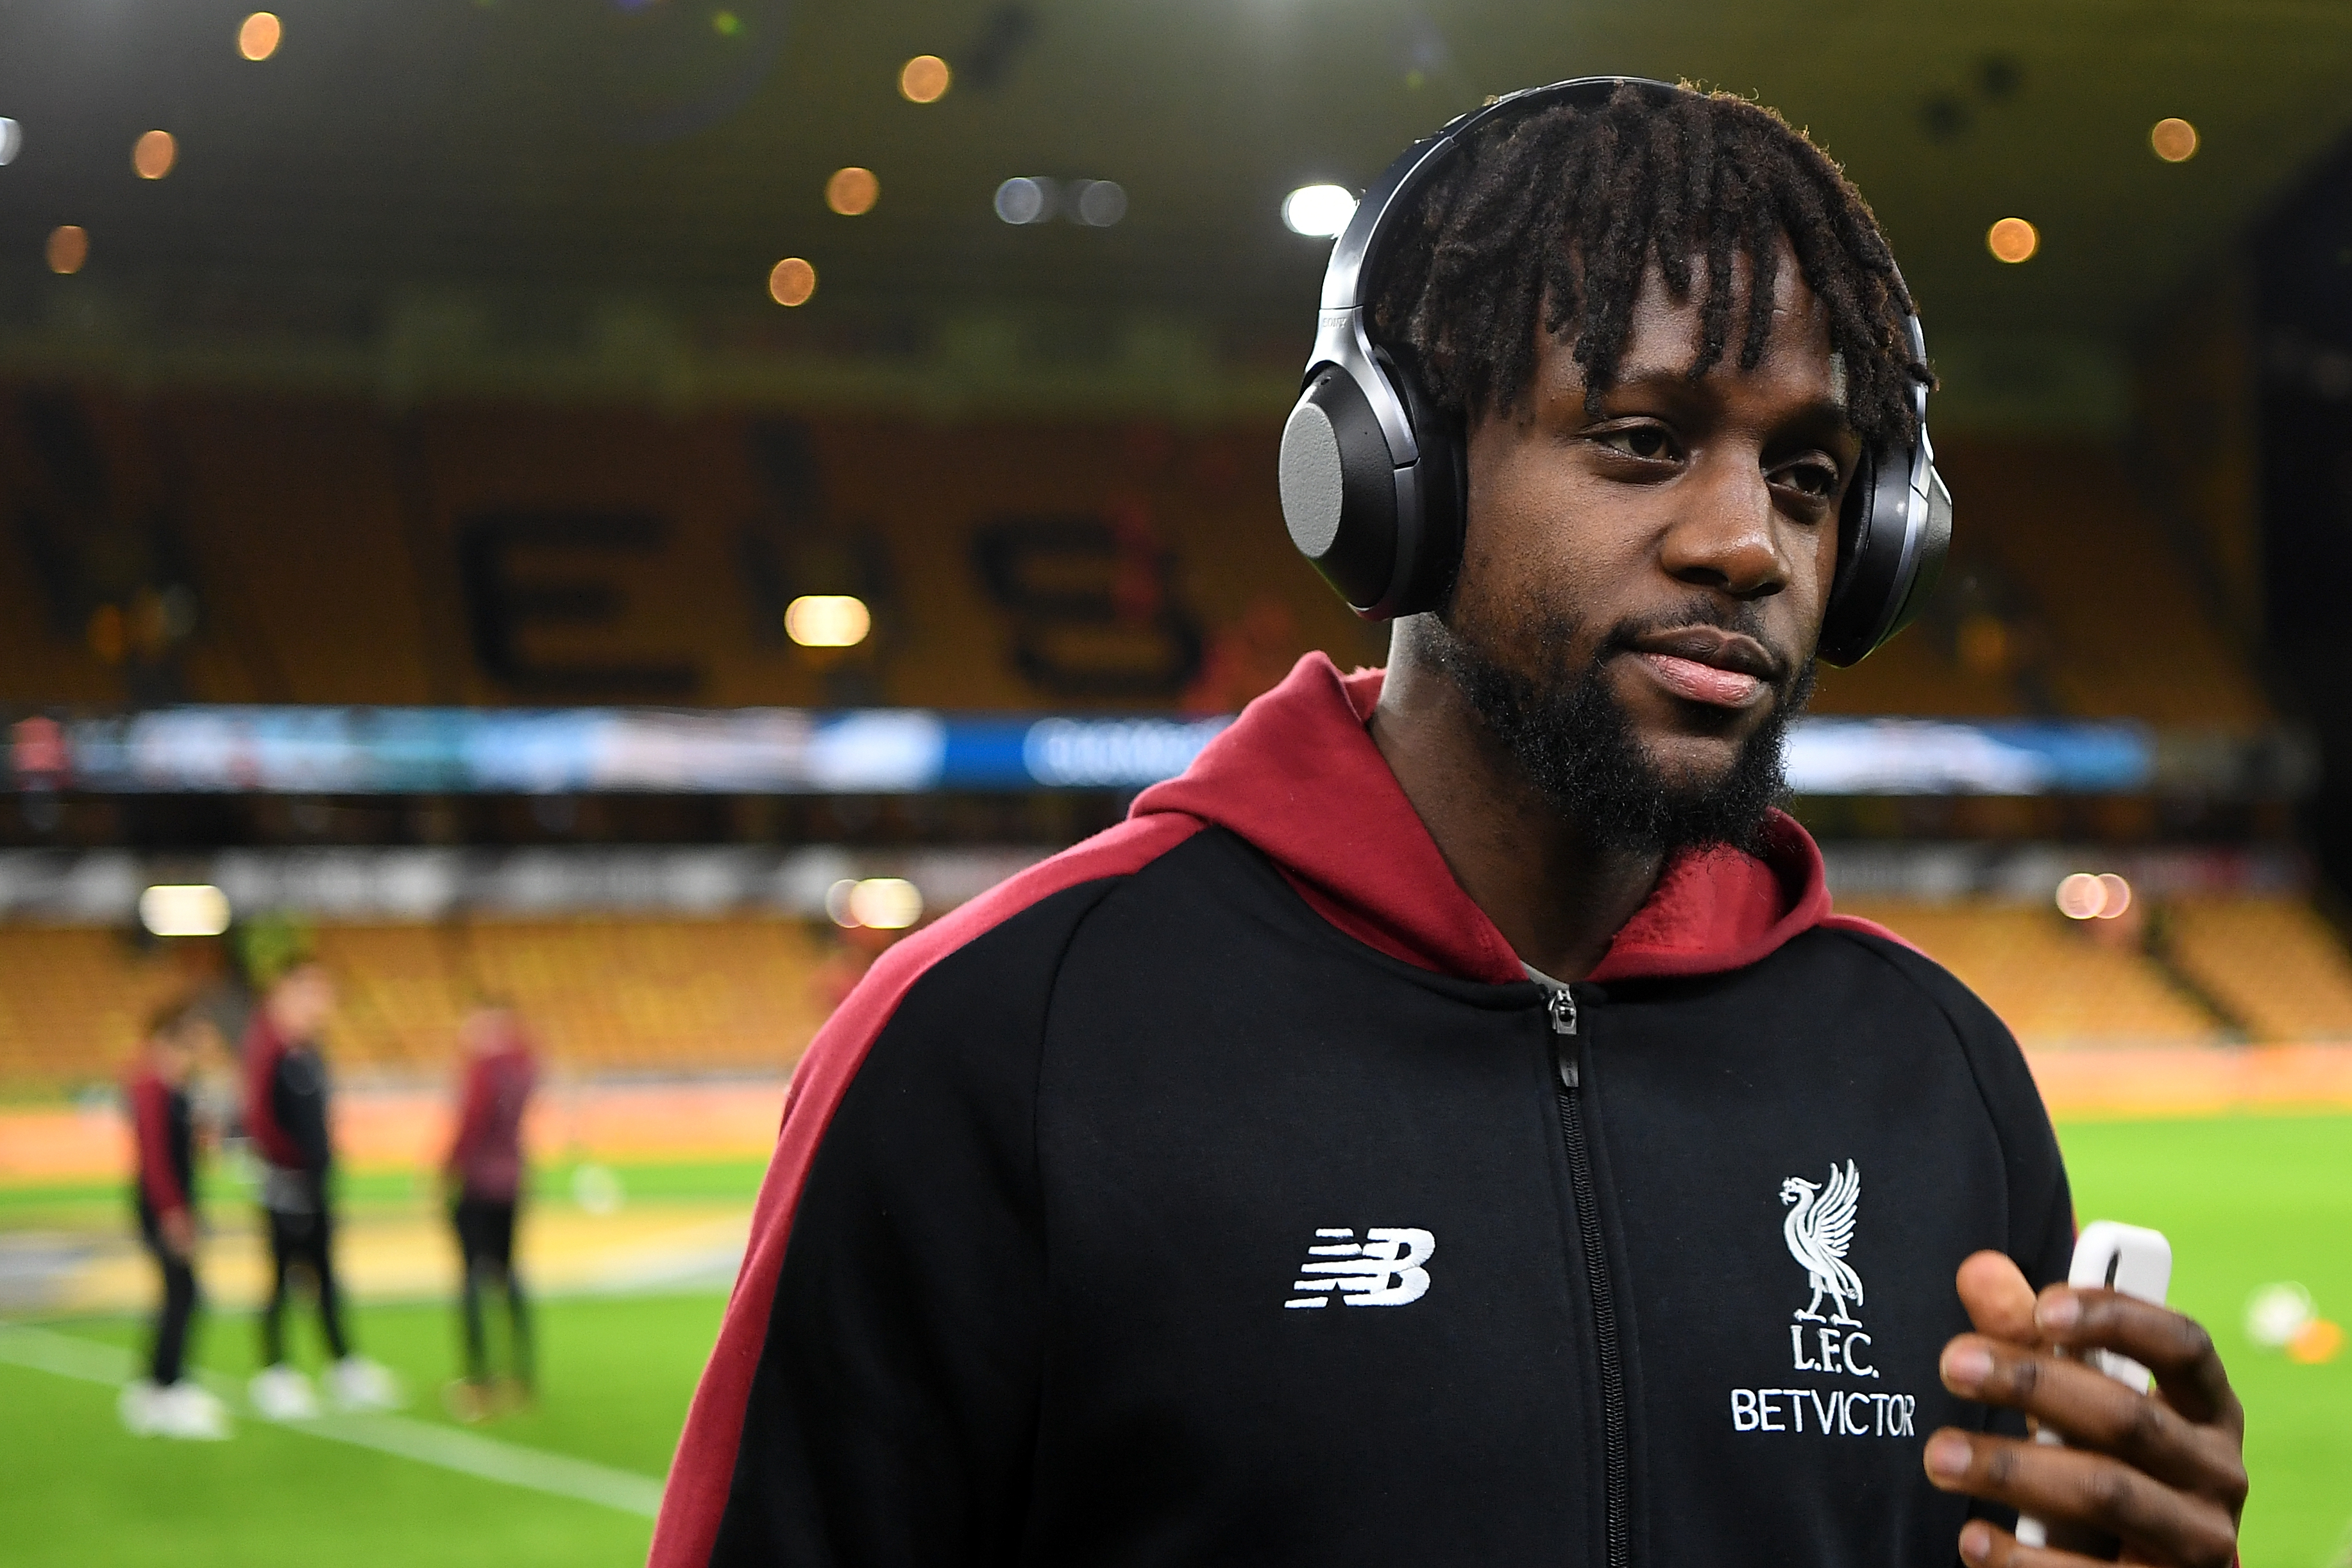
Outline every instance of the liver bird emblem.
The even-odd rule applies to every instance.
[[[1791,1206],[1782,1229],[1790,1254],[1807,1270],[1812,1291],[1811,1302],[1793,1314],[1797,1320],[1860,1326],[1844,1310],[1849,1300],[1857,1306],[1864,1304],[1864,1285],[1844,1257],[1854,1231],[1860,1179],[1856,1165],[1850,1159],[1842,1171],[1833,1162],[1826,1186],[1793,1176],[1785,1179],[1780,1191],[1782,1203]],[[1818,1311],[1825,1295],[1832,1301],[1832,1314],[1825,1320]]]

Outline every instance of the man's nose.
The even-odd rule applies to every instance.
[[[1760,468],[1751,461],[1735,459],[1704,464],[1680,489],[1683,505],[1661,543],[1661,566],[1677,580],[1717,591],[1740,601],[1767,598],[1782,591],[1791,579],[1791,565],[1782,548],[1773,498]]]

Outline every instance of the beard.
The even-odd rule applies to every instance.
[[[1633,717],[1608,681],[1607,664],[1652,630],[1703,624],[1760,638],[1748,607],[1727,608],[1710,599],[1696,601],[1671,613],[1616,625],[1580,667],[1570,667],[1581,624],[1566,614],[1539,615],[1514,641],[1537,653],[1528,668],[1506,663],[1476,628],[1454,624],[1452,611],[1432,619],[1437,664],[1462,690],[1483,722],[1553,808],[1581,824],[1600,848],[1648,853],[1724,846],[1753,852],[1769,809],[1786,795],[1783,749],[1787,728],[1811,695],[1817,669],[1812,657],[1774,686],[1771,711],[1738,750],[1729,768],[1710,778],[1659,768],[1643,749]]]

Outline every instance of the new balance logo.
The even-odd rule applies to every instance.
[[[1419,1300],[1429,1289],[1430,1278],[1425,1266],[1436,1249],[1433,1232],[1414,1228],[1372,1228],[1360,1244],[1352,1228],[1318,1228],[1292,1289],[1301,1293],[1284,1302],[1286,1308],[1320,1309],[1336,1297],[1349,1306],[1402,1306]]]

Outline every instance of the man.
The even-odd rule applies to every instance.
[[[485,1001],[471,1010],[459,1027],[466,1060],[456,1128],[442,1169],[462,1267],[461,1306],[466,1361],[465,1376],[450,1386],[448,1405],[460,1420],[478,1421],[493,1413],[503,1396],[513,1404],[528,1399],[532,1384],[530,1341],[525,1295],[513,1270],[514,1226],[523,1176],[521,1127],[537,1073],[533,1056],[512,1009],[501,1001]],[[509,1321],[509,1376],[503,1387],[491,1375],[481,1300],[485,1288],[495,1288],[504,1295]]]
[[[318,1414],[318,1399],[308,1378],[286,1359],[283,1320],[290,1281],[299,1273],[311,1281],[331,1361],[326,1376],[335,1405],[350,1411],[396,1407],[401,1398],[389,1369],[352,1352],[344,1324],[333,1260],[332,1156],[328,1081],[318,1041],[334,1010],[337,997],[331,973],[316,958],[301,957],[269,984],[249,1026],[244,1051],[246,1129],[261,1164],[261,1198],[272,1263],[272,1287],[261,1318],[262,1367],[248,1385],[255,1409],[271,1419],[301,1419]]]
[[[173,1003],[152,1016],[124,1082],[134,1137],[134,1206],[140,1235],[160,1270],[164,1291],[152,1327],[147,1376],[124,1389],[120,1415],[133,1433],[204,1440],[224,1439],[229,1435],[226,1410],[215,1396],[184,1375],[189,1334],[200,1299],[194,1268],[199,1226],[195,1202],[195,1136],[187,1088],[207,1024],[189,1009]]]
[[[1860,458],[1917,436],[1908,298],[1868,211],[1834,165],[1771,113],[1741,100],[1651,86],[1536,103],[1471,133],[1376,283],[1372,329],[1465,442],[1467,523],[1433,607],[1396,625],[1388,670],[1345,676],[1312,655],[1121,826],[1016,878],[892,950],[818,1038],[796,1074],[746,1262],[682,1441],[652,1553],[656,1563],[1538,1563],[2074,1564],[2084,1558],[2016,1544],[2012,1511],[2120,1538],[2140,1563],[2227,1563],[2243,1490],[2238,1406],[2201,1331],[2170,1312],[2063,1288],[2073,1220],[2060,1157],[2024,1063],[2000,1022],[1944,971],[1877,929],[1831,914],[1815,846],[1769,803],[1832,595]],[[2155,1369],[2163,1397],[2144,1397],[2053,1351],[2116,1346]],[[2062,1429],[2076,1448],[2030,1446],[2019,1411]]]

